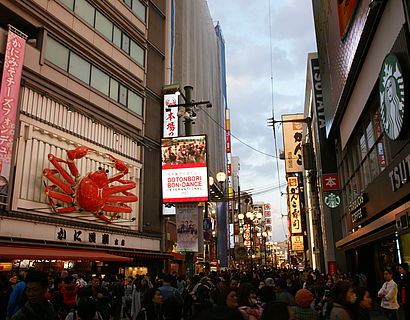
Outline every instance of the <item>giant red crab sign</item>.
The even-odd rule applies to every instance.
[[[119,213],[129,213],[133,210],[123,202],[137,202],[137,196],[127,191],[136,187],[136,182],[121,179],[128,173],[128,167],[121,161],[109,154],[104,154],[110,159],[109,164],[119,171],[116,175],[107,176],[108,170],[104,170],[100,167],[97,171],[88,173],[83,177],[81,177],[74,160],[83,158],[89,152],[96,152],[96,150],[83,146],[75,149],[67,151],[67,160],[60,159],[51,154],[47,155],[49,160],[56,169],[43,169],[44,176],[54,184],[45,188],[45,192],[48,197],[49,202],[54,212],[59,213],[65,213],[79,211],[89,211],[105,221],[110,222],[117,217]],[[67,207],[57,208],[54,199],[62,201],[70,205]],[[62,167],[61,162],[68,166],[69,172]],[[60,174],[65,181],[55,175]],[[113,186],[112,182],[118,182],[119,184]],[[105,214],[108,212],[113,213],[108,216]],[[114,195],[120,193],[123,195]]]

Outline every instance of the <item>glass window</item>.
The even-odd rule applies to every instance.
[[[362,169],[363,175],[363,187],[365,188],[370,183],[371,179],[370,169],[369,164],[369,160],[367,157],[363,163]]]
[[[130,46],[130,40],[128,36],[124,34],[122,36],[122,44],[121,48],[128,54],[129,54]]]
[[[125,4],[131,8],[132,6],[132,0],[123,0]]]
[[[119,48],[121,48],[121,45],[122,41],[121,36],[122,32],[121,31],[118,27],[114,26],[113,35],[113,43]]]
[[[145,51],[143,48],[133,41],[131,41],[130,48],[130,56],[137,61],[140,65],[144,66],[145,61],[144,59]]]
[[[375,138],[373,128],[372,122],[370,120],[370,122],[366,129],[366,132],[368,144],[369,149],[371,149],[375,142]]]
[[[118,101],[118,95],[119,83],[115,80],[111,78],[110,81],[110,95],[109,95],[113,100]]]
[[[376,111],[373,117],[375,131],[376,137],[377,140],[381,135],[381,131],[382,133],[380,122],[380,115],[379,111]]]
[[[386,165],[386,157],[384,151],[384,147],[382,142],[380,142],[377,144],[378,154],[379,166],[381,171],[383,171],[385,169]]]
[[[91,76],[91,80],[90,85],[104,94],[108,96],[109,94],[109,83],[110,81],[109,76],[97,68],[93,66],[92,67]]]
[[[113,37],[113,23],[110,21],[103,15],[98,11],[96,11],[96,17],[95,24],[95,28],[100,32],[107,38],[111,41],[112,41]]]
[[[120,85],[119,93],[119,97],[118,102],[123,105],[126,106],[127,106],[127,91],[128,91],[124,86]]]
[[[132,91],[128,91],[128,102],[127,107],[131,110],[138,114],[138,115],[142,115],[142,111],[143,101],[142,97],[141,97],[133,92]]]
[[[75,1],[75,5],[74,12],[76,13],[88,23],[92,26],[94,26],[94,24],[95,8],[88,3],[87,1],[83,0],[77,0]]]
[[[374,148],[373,149],[369,155],[370,168],[371,172],[371,176],[372,182],[379,174],[379,168],[378,159],[377,148],[378,147]]]
[[[367,154],[367,150],[366,139],[365,134],[363,134],[360,139],[360,149],[361,159],[363,160]]]
[[[75,54],[71,52],[70,55],[69,71],[68,72],[80,80],[88,84],[90,83],[90,71],[91,67],[90,63],[89,63],[82,58]]]
[[[61,2],[67,6],[70,10],[73,10],[74,6],[74,0],[60,0],[60,2]]]
[[[48,36],[46,42],[45,55],[45,59],[49,61],[66,71],[68,70],[68,66],[69,50],[65,47],[53,39],[49,37]]]
[[[143,21],[145,21],[146,15],[146,9],[145,5],[144,5],[138,0],[132,0],[132,10],[137,16],[138,17]]]

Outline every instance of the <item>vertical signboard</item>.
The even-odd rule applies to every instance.
[[[339,32],[341,37],[345,37],[349,30],[350,25],[351,23],[352,18],[353,19],[357,4],[360,1],[356,0],[337,0],[338,13],[339,25]]]
[[[20,84],[24,59],[25,45],[27,36],[11,26],[9,26],[8,36],[5,55],[3,72],[0,93],[0,186],[3,194],[7,195],[7,188],[10,178],[11,162],[14,139]]]
[[[163,203],[208,201],[208,178],[207,165],[206,140],[206,136],[189,136],[185,137],[181,137],[162,139],[162,179]]]
[[[164,117],[163,138],[176,137],[178,136],[178,117],[177,115],[178,111],[178,107],[172,107],[178,104],[178,99],[179,95],[175,93],[173,94],[168,94],[164,95]]]
[[[295,177],[289,177],[288,180],[289,191],[288,196],[289,206],[290,226],[290,230],[292,234],[301,233],[303,232],[302,227],[301,215],[300,204],[300,200],[299,189],[297,185],[293,187],[289,186],[294,184],[294,181],[293,183]]]
[[[302,152],[302,143],[303,121],[304,117],[303,114],[295,114],[291,115],[282,115],[282,119],[283,135],[284,143],[285,163],[286,173],[295,173],[303,171]]]
[[[198,252],[198,206],[192,203],[186,204],[176,204],[176,216],[177,238],[177,252]]]
[[[291,246],[293,251],[304,251],[304,243],[303,236],[291,236]]]

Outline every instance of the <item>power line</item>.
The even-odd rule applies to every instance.
[[[243,141],[231,132],[230,135],[238,141],[249,148],[259,153],[272,158],[276,158],[277,156],[266,153],[257,149]],[[207,116],[221,128],[225,131],[227,130],[216,120],[204,109],[201,109]]]

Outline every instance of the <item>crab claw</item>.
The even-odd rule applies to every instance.
[[[77,148],[76,149],[67,151],[67,154],[69,161],[73,161],[73,160],[82,158],[83,157],[90,151],[97,151],[93,149],[88,147],[82,146]]]
[[[129,170],[127,166],[120,160],[109,154],[106,154],[108,157],[112,159],[112,161],[106,162],[110,165],[111,165],[119,171],[122,172],[123,175],[125,175],[127,174]]]

